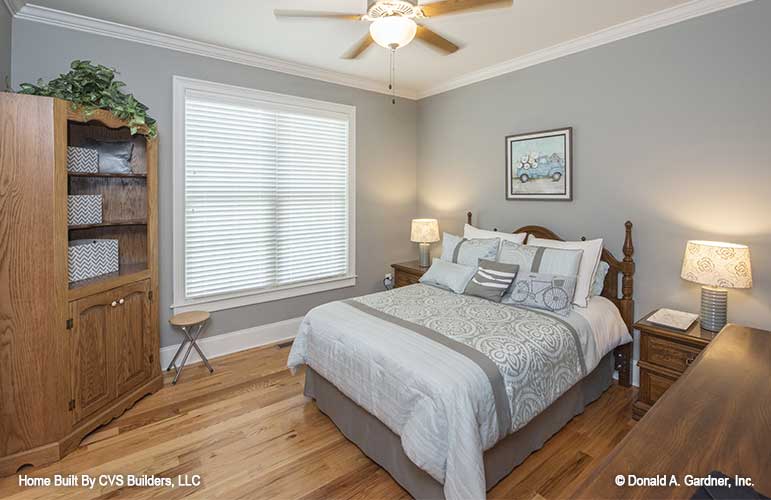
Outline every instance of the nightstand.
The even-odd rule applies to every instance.
[[[420,278],[428,269],[428,267],[421,267],[418,260],[394,264],[391,266],[394,271],[394,287],[396,288],[413,284],[418,283]]]
[[[701,328],[698,319],[688,330],[683,331],[651,323],[646,319],[657,311],[653,311],[632,326],[640,332],[640,358],[638,362],[640,383],[637,401],[633,405],[633,418],[638,421],[650,408],[680,376],[700,353],[717,334]]]

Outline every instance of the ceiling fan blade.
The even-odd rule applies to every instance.
[[[416,38],[417,38],[449,54],[456,52],[459,48],[458,46],[426,27],[418,24],[416,34]]]
[[[362,20],[362,14],[353,14],[330,12],[304,11],[300,10],[284,10],[276,9],[274,12],[275,17],[312,18],[336,19],[358,21]]]
[[[374,43],[373,39],[368,32],[360,41],[341,57],[344,59],[355,59]]]
[[[509,7],[513,5],[513,0],[444,0],[436,2],[418,5],[426,17],[432,17],[464,11],[487,8],[496,8]]]

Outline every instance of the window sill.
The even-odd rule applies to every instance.
[[[175,314],[195,310],[211,312],[241,307],[284,299],[342,288],[356,286],[356,275],[339,277],[311,283],[293,285],[256,292],[249,292],[227,296],[207,297],[173,304],[171,308]]]

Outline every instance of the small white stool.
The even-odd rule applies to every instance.
[[[192,349],[194,347],[211,374],[214,371],[205,355],[197,344],[197,340],[203,331],[210,318],[210,313],[203,311],[191,311],[175,315],[169,319],[169,323],[173,326],[180,328],[186,337],[180,345],[167,369],[168,372],[173,368],[177,371],[171,384],[175,385],[189,356]],[[179,367],[175,365],[176,360],[183,349],[188,342],[187,350]]]

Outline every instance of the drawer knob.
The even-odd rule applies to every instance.
[[[122,299],[119,299],[118,303],[122,305],[123,303],[124,305],[124,298],[120,298]]]
[[[111,307],[116,307],[118,303],[116,301],[112,301],[111,303]]]

